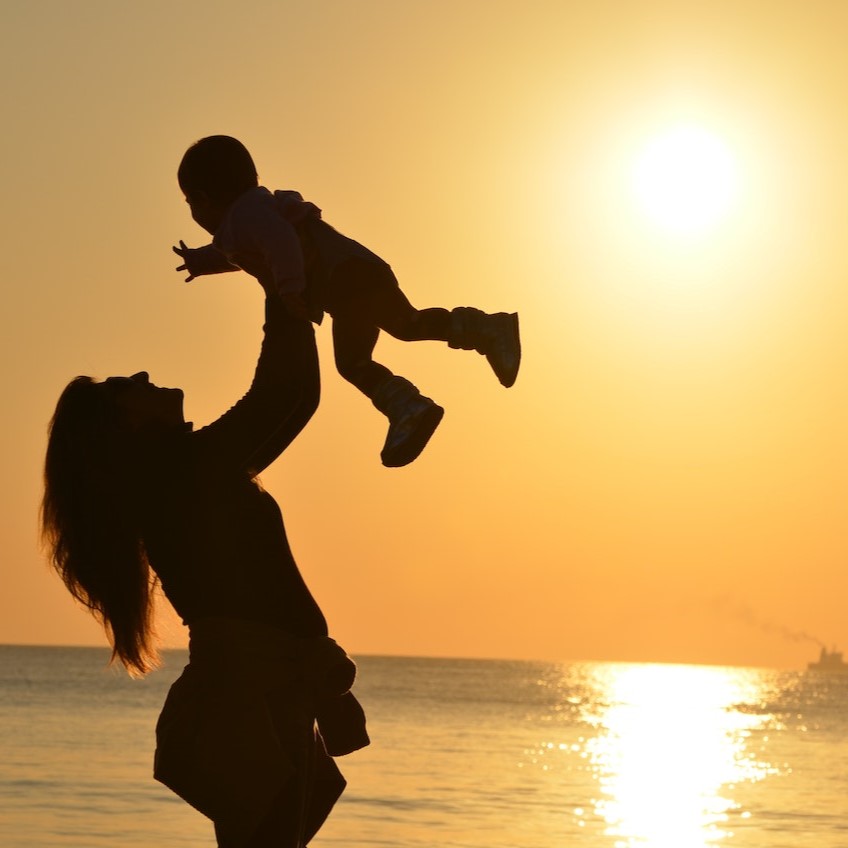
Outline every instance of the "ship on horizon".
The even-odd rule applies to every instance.
[[[848,673],[848,663],[844,660],[842,652],[835,649],[829,651],[822,645],[818,661],[808,663],[808,670],[813,671],[833,672]]]

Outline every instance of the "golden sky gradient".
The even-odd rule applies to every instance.
[[[101,644],[102,634],[72,603],[38,551],[36,526],[46,425],[62,386],[80,372],[100,377],[148,370],[156,383],[185,388],[187,417],[202,426],[230,406],[248,386],[260,341],[261,294],[253,279],[239,273],[183,284],[170,245],[205,241],[178,192],[174,171],[186,146],[207,133],[235,134],[252,150],[264,185],[301,190],[333,224],[386,257],[415,305],[519,311],[526,353],[516,387],[504,391],[479,356],[434,343],[380,342],[377,356],[447,408],[443,425],[421,458],[405,470],[380,466],[385,421],[333,368],[328,325],[319,329],[324,384],[322,406],[305,433],[262,480],[283,508],[296,556],[338,639],[355,653],[696,662],[799,667],[818,653],[817,640],[848,648],[848,334],[848,6],[841,2],[553,2],[379,0],[288,2],[72,3],[11,1],[0,8],[3,132],[0,136],[4,270],[2,456],[0,642]],[[730,181],[727,201],[711,227],[692,233],[653,218],[633,188],[646,153],[682,127],[704,134],[725,150],[730,170],[701,182]],[[162,628],[169,644],[183,644],[181,626],[167,616]],[[647,180],[659,192],[667,148]],[[695,159],[688,170],[709,173],[710,162]]]

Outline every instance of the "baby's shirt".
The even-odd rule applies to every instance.
[[[267,293],[302,293],[309,286],[311,295],[308,299],[313,321],[320,324],[323,314],[323,291],[336,268],[352,259],[386,265],[385,261],[360,243],[342,234],[321,219],[321,210],[314,204],[304,200],[299,192],[291,190],[270,191],[262,186],[244,192],[229,208],[210,245],[188,251],[184,256],[191,274],[198,276],[242,269],[258,279]]]
[[[306,286],[305,266],[300,241],[294,226],[298,221],[288,215],[284,216],[284,208],[289,207],[296,210],[294,218],[320,217],[320,210],[313,204],[303,201],[298,192],[277,192],[273,195],[267,188],[259,186],[244,193],[232,204],[213,239],[212,246],[225,260],[217,270],[232,270],[237,267],[257,278],[267,292],[277,292],[285,294],[303,292]],[[209,260],[212,264],[215,257],[209,256]]]

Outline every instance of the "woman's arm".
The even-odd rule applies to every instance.
[[[292,317],[279,297],[268,294],[265,301],[264,338],[252,385],[242,399],[217,420],[192,434],[191,440],[203,463],[245,472],[253,476],[259,473],[278,457],[301,431],[317,409],[320,393],[319,365],[313,327],[309,321]]]

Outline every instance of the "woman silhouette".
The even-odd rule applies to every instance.
[[[314,414],[319,398],[319,371],[311,323],[291,316],[278,297],[266,293],[264,339],[253,382],[246,395],[218,420],[196,431],[184,420],[182,390],[156,387],[145,372],[98,382],[89,377],[76,377],[61,395],[49,429],[41,528],[53,564],[72,594],[104,624],[116,656],[132,674],[143,674],[157,663],[151,624],[153,585],[157,580],[190,631],[190,662],[171,689],[158,721],[154,776],[214,821],[217,844],[223,848],[300,848],[315,834],[345,786],[332,758],[368,744],[364,716],[350,689],[356,666],[328,635],[326,620],[304,582],[291,553],[279,507],[257,482],[257,475],[282,453]]]

